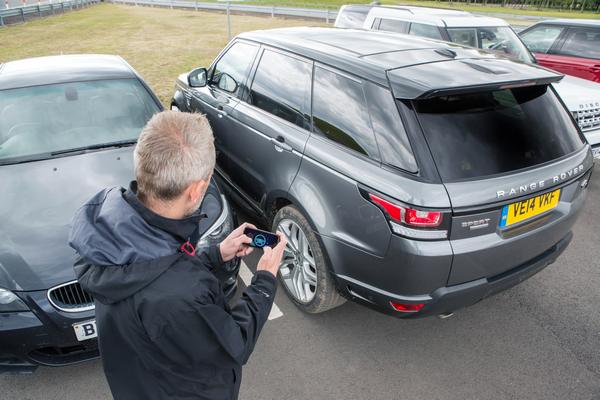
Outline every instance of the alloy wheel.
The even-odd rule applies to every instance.
[[[317,286],[317,270],[315,260],[309,243],[306,235],[297,223],[289,219],[284,219],[279,223],[278,228],[286,237],[288,242],[285,250],[284,255],[279,271],[281,277],[289,293],[293,296],[295,300],[301,303],[309,303],[315,297]]]

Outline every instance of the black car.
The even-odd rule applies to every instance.
[[[273,230],[279,229],[288,236],[288,248],[279,273],[284,289],[302,310],[315,313],[331,309],[347,298],[400,317],[447,314],[521,282],[553,262],[571,241],[571,230],[582,208],[593,161],[589,146],[550,84],[561,79],[561,75],[543,68],[514,61],[477,49],[411,36],[346,29],[292,28],[243,33],[232,41],[207,69],[199,68],[178,78],[172,106],[181,110],[205,112],[214,128],[217,151],[217,175],[229,190]]]
[[[77,283],[73,269],[75,254],[67,243],[71,219],[77,208],[103,188],[113,186],[126,186],[133,177],[133,147],[142,128],[153,114],[162,110],[159,100],[136,72],[121,57],[100,55],[74,55],[28,59],[0,64],[0,181],[2,185],[0,200],[0,371],[32,371],[37,365],[60,366],[98,357],[93,300]],[[202,221],[200,247],[219,241],[233,229],[234,219],[227,202],[213,181],[202,206],[208,218]],[[224,286],[228,296],[235,291],[238,264],[231,262]]]

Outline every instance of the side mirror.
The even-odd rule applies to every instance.
[[[218,78],[217,87],[230,93],[235,93],[237,90],[239,86],[235,79],[230,75],[226,73],[221,73]]]
[[[188,75],[187,79],[188,81],[188,85],[191,87],[202,87],[206,86],[207,82],[207,72],[206,68],[199,68],[192,70]]]

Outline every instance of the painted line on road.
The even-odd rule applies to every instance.
[[[246,287],[250,286],[253,276],[253,274],[249,267],[242,260],[239,271],[239,275],[246,286]],[[267,320],[273,320],[283,316],[284,315],[279,308],[274,302]]]

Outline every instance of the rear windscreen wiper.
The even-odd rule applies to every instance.
[[[128,140],[98,144],[69,149],[56,151],[51,153],[51,156],[54,156],[66,154],[79,152],[83,152],[91,150],[95,150],[114,147],[121,147],[135,144],[137,142],[136,138],[131,140]]]

